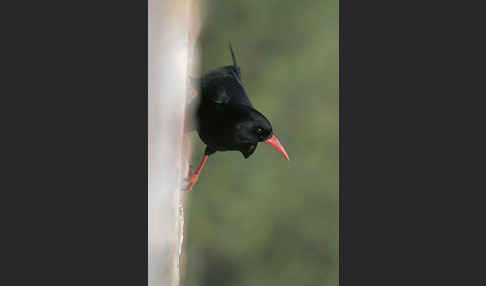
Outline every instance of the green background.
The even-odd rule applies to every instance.
[[[271,121],[274,132],[291,157],[291,163],[287,162],[277,150],[261,142],[252,156],[245,160],[240,152],[218,152],[210,157],[193,191],[187,194],[185,249],[185,261],[184,286],[255,285],[338,285],[338,1],[205,1],[204,26],[200,37],[201,59],[201,72],[232,63],[227,42],[232,43],[250,99],[255,107]],[[195,134],[192,165],[197,167],[203,155],[204,145]]]

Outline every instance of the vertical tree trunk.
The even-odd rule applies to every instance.
[[[187,174],[187,164],[190,153],[189,144],[184,138],[184,125],[187,84],[187,77],[192,68],[193,48],[195,41],[191,25],[193,24],[190,17],[192,3],[188,0],[148,0],[148,140],[148,272],[148,285],[152,286],[167,285],[174,286],[179,284],[179,259],[182,245],[184,220],[182,207],[183,199],[183,180]]]

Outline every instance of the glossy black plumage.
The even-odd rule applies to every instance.
[[[271,124],[261,113],[254,109],[242,81],[241,72],[237,64],[231,45],[230,48],[233,60],[233,65],[218,68],[209,72],[200,79],[200,93],[201,97],[196,114],[198,133],[202,141],[208,146],[207,155],[216,151],[238,150],[247,158],[255,151],[258,142],[268,139],[271,135]],[[264,137],[257,136],[242,138],[244,136],[238,136],[238,125],[246,121],[249,123],[253,121],[255,126],[258,126],[267,131]],[[253,126],[245,126],[242,128],[250,128]]]
[[[205,74],[202,78],[193,80],[193,82],[200,96],[196,112],[196,127],[200,138],[206,145],[205,155],[208,156],[218,151],[240,151],[246,159],[250,157],[255,151],[259,142],[266,142],[279,150],[287,160],[289,160],[284,148],[280,144],[273,134],[272,126],[267,118],[253,107],[243,82],[240,69],[237,65],[235,56],[230,43],[230,50],[232,57],[233,65],[226,66],[215,69]],[[206,156],[196,174],[195,181],[207,158]]]

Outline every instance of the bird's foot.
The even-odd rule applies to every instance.
[[[185,105],[191,105],[193,102],[196,97],[197,99],[198,94],[198,90],[194,88],[190,88],[189,91],[190,95],[189,93],[189,98],[187,100],[187,104]]]
[[[190,166],[188,182],[188,187],[187,185],[186,190],[187,192],[192,191],[193,186],[195,185],[198,180],[199,174],[195,174],[193,171],[193,170],[192,166]]]

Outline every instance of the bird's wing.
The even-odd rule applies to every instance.
[[[202,89],[209,91],[203,94],[207,94],[209,100],[220,103],[241,104],[253,107],[249,99],[247,91],[236,69],[232,66],[226,66],[211,71],[202,78],[201,85]],[[222,86],[226,94],[229,98],[229,101],[225,100],[221,100],[221,90],[218,89]],[[216,101],[213,99],[217,98]]]
[[[247,105],[248,106],[253,107],[249,99],[249,97],[246,89],[241,79],[236,72],[237,71],[231,70],[232,76],[232,80],[228,82],[228,85],[230,85],[230,91],[229,93],[231,97],[230,103]]]
[[[220,104],[225,104],[229,102],[231,98],[230,97],[227,93],[224,87],[225,86],[219,86],[215,92],[208,95],[208,99],[215,103]]]

